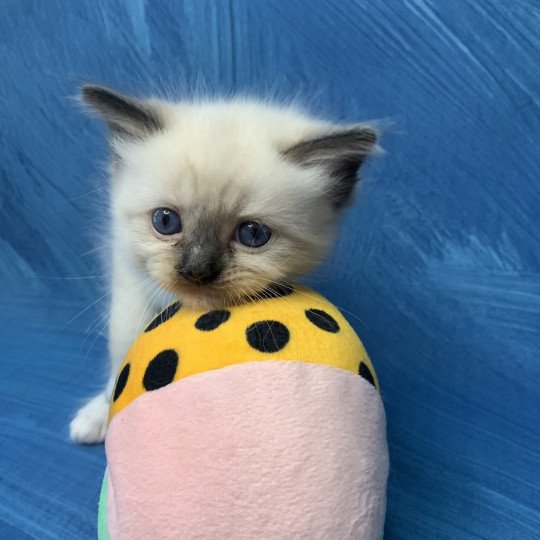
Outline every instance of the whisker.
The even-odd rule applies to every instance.
[[[108,277],[112,274],[93,275],[89,276],[52,276],[40,275],[36,274],[35,277],[41,279],[53,280],[66,281],[72,281],[92,279],[96,279]]]
[[[355,318],[363,325],[368,328],[367,323],[354,313],[338,305],[334,304],[323,297],[319,298],[316,297],[298,289],[299,288],[294,288],[295,292],[313,300],[319,301],[323,301],[327,305],[336,307],[340,311]],[[277,285],[282,286],[288,286],[287,282],[279,281],[274,281]],[[266,287],[268,283],[267,281],[260,282],[261,286]],[[288,297],[283,297],[284,300],[289,301]]]
[[[84,313],[94,306],[96,304],[107,296],[111,294],[109,290],[107,292],[83,309],[76,315],[65,324],[61,329],[61,330],[65,330],[68,326],[78,318]]]
[[[155,288],[155,284],[151,283],[146,289],[142,299],[145,301],[145,306],[140,316],[136,327],[137,335],[142,331],[144,326],[146,322],[150,317],[154,305],[153,300],[159,293],[159,288]],[[150,297],[151,298],[147,299],[147,295],[151,293]]]
[[[107,312],[100,317],[98,316],[94,321],[88,328],[85,334],[85,337],[80,347],[79,352],[81,352],[84,347],[85,343],[91,338],[93,333],[100,327],[100,328],[96,335],[90,344],[87,349],[83,360],[85,361],[89,354],[92,348],[110,322],[110,314],[111,313]],[[137,286],[133,291],[135,293],[143,286],[150,281],[152,281],[152,277],[149,277],[140,282]]]
[[[98,332],[88,348],[88,349],[83,358],[83,365],[85,365],[89,354],[99,338],[103,335],[103,332],[106,328],[108,324],[108,318],[106,318],[106,319]]]
[[[102,245],[95,247],[79,255],[78,258],[81,258],[89,255],[98,251],[106,249],[109,245],[110,244],[102,244]]]

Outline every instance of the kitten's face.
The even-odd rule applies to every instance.
[[[206,308],[220,307],[236,303],[261,293],[272,282],[282,283],[305,273],[321,261],[332,242],[341,207],[348,201],[360,163],[375,141],[374,132],[366,127],[338,131],[332,125],[308,119],[293,111],[274,108],[250,102],[217,102],[196,105],[136,102],[100,88],[86,88],[83,97],[105,116],[113,133],[111,144],[116,157],[113,167],[112,208],[116,239],[126,247],[137,265],[163,287],[177,293],[187,305]]]

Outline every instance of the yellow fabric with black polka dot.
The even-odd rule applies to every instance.
[[[371,362],[359,338],[337,308],[313,290],[295,285],[294,287],[272,286],[263,293],[267,298],[232,307],[225,310],[203,311],[188,309],[176,302],[159,314],[133,344],[125,359],[118,376],[109,415],[109,420],[144,392],[156,390],[182,378],[240,363],[270,360],[297,361],[327,365],[348,371],[363,377],[379,391],[379,384]]]

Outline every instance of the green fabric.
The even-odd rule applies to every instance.
[[[108,470],[106,470],[105,473],[101,489],[99,502],[98,513],[98,540],[109,540],[108,526],[107,513],[108,489]]]

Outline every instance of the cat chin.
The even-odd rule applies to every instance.
[[[199,294],[187,293],[183,292],[181,293],[177,293],[183,305],[191,309],[200,310],[220,309],[229,306],[221,297],[210,296]]]
[[[177,286],[172,287],[173,292],[178,296],[184,306],[192,309],[203,310],[220,309],[229,307],[235,303],[239,303],[237,299],[231,299],[231,297],[222,291],[216,290],[209,287],[200,287],[194,288],[181,287]]]

